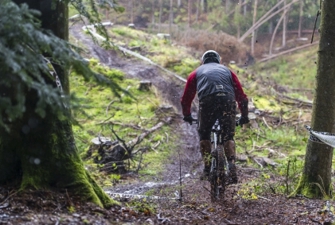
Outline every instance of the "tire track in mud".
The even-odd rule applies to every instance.
[[[191,126],[183,122],[182,118],[180,100],[184,86],[183,80],[176,77],[164,69],[160,68],[145,61],[141,61],[132,57],[127,56],[120,57],[121,52],[113,50],[107,50],[94,43],[91,37],[83,32],[81,24],[78,23],[70,27],[70,34],[75,38],[75,42],[83,44],[87,54],[94,58],[99,59],[101,63],[109,67],[123,71],[128,78],[133,78],[141,80],[149,80],[157,90],[165,102],[162,102],[162,105],[170,105],[174,107],[177,114],[171,125],[178,134],[179,138],[178,143],[174,143],[177,149],[173,150],[172,158],[172,162],[165,165],[166,168],[162,174],[152,178],[153,180],[149,182],[143,182],[139,181],[126,184],[121,184],[117,185],[111,190],[107,190],[107,192],[121,193],[133,195],[137,195],[142,194],[149,190],[172,186],[177,186],[173,191],[174,192],[178,189],[180,173],[179,168],[181,163],[181,168],[183,180],[183,184],[191,179],[198,179],[198,174],[201,169],[201,158],[198,145],[198,138],[196,126]],[[173,197],[176,197],[175,193],[172,193]]]

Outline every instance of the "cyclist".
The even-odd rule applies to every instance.
[[[210,170],[211,163],[210,159],[211,145],[210,136],[212,126],[219,117],[223,132],[223,140],[219,140],[223,143],[225,153],[227,157],[230,174],[230,183],[237,183],[237,175],[235,163],[236,154],[234,138],[236,123],[236,102],[241,112],[241,116],[239,120],[240,125],[245,124],[249,122],[248,113],[248,99],[236,74],[220,63],[221,59],[220,55],[214,50],[208,50],[203,55],[201,59],[202,65],[189,74],[185,87],[183,95],[181,99],[182,111],[184,117],[183,120],[191,124],[194,119],[192,118],[190,108],[196,93],[197,93],[199,101],[198,124],[198,132],[200,140],[200,150],[204,164],[204,170],[200,180],[208,179]]]

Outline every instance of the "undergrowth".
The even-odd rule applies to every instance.
[[[298,106],[294,100],[288,98],[283,99],[282,95],[301,100],[312,100],[316,70],[316,48],[312,48],[294,53],[265,63],[257,64],[242,69],[234,64],[228,65],[238,76],[251,104],[255,109],[256,122],[257,126],[249,129],[243,129],[237,128],[236,136],[237,152],[248,156],[248,160],[246,165],[254,167],[259,175],[257,179],[247,183],[241,189],[240,195],[252,199],[264,193],[287,194],[292,191],[302,169],[307,141],[307,133],[303,126],[311,122],[311,108],[306,107],[302,108]],[[126,79],[117,71],[108,71],[110,78],[120,80],[120,85],[137,98],[124,95],[119,99],[106,90],[89,83],[85,84],[78,81],[74,76],[72,82],[80,82],[74,85],[80,96],[86,99],[83,103],[89,108],[87,112],[90,118],[79,114],[77,117],[86,129],[76,128],[76,138],[82,151],[87,148],[89,139],[99,134],[106,136],[111,136],[110,128],[101,124],[110,121],[116,121],[120,123],[134,124],[146,127],[152,126],[155,122],[154,118],[155,110],[160,105],[155,91],[144,93],[137,90],[138,81]],[[114,26],[108,30],[114,43],[133,49],[144,56],[178,74],[185,77],[199,65],[199,53],[194,54],[188,49],[177,45],[169,39],[159,38],[155,35],[151,35],[142,31],[123,26]],[[146,154],[144,158],[137,158],[132,168],[136,168],[136,162],[141,161],[143,165],[139,173],[145,175],[157,174],[163,161],[167,159],[173,147],[166,136],[173,135],[169,127],[165,127],[161,130],[142,142],[144,146],[149,146],[150,154]],[[114,128],[121,137],[135,137],[138,133],[130,128],[114,125]],[[274,164],[260,167],[252,158],[269,158]],[[96,61],[93,66],[103,71]]]
[[[183,77],[187,77],[187,75],[200,65],[200,59],[195,56],[190,50],[182,46],[177,45],[170,40],[170,38],[159,37],[154,35],[150,35],[140,30],[133,29],[128,27],[120,26],[113,26],[109,31],[114,43],[131,49],[134,48],[134,52],[135,51],[147,57],[156,63],[170,70]]]
[[[100,86],[90,81],[84,81],[84,79],[74,73],[71,74],[70,79],[72,91],[79,100],[80,110],[72,112],[81,126],[73,126],[74,135],[80,154],[84,157],[92,144],[91,140],[99,136],[108,138],[112,141],[118,140],[117,136],[127,144],[141,134],[145,130],[150,128],[159,122],[155,111],[160,107],[160,99],[153,87],[147,91],[142,91],[138,89],[140,81],[135,79],[127,79],[121,71],[102,66],[96,59],[90,59],[90,66],[96,71],[113,80],[128,92],[120,93],[119,97],[114,93],[110,87],[106,87]],[[161,161],[166,160],[171,153],[168,138],[170,131],[169,127],[164,127],[152,133],[136,146],[135,151],[140,148],[146,148],[144,155],[138,154],[133,159],[126,162],[128,170],[138,172],[141,174],[148,174],[153,175],[161,171],[162,167]],[[87,168],[91,170],[93,175],[97,181],[104,186],[112,186],[113,182],[121,179],[114,176],[109,179],[102,178],[98,169],[103,165],[98,165],[93,162],[92,158],[97,156],[97,149],[93,154],[91,158],[85,161]],[[150,163],[150,170],[148,166]]]

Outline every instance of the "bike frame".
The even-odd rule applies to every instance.
[[[210,139],[212,145],[211,150],[211,161],[210,176],[209,181],[211,185],[211,200],[216,201],[223,198],[225,190],[227,179],[229,176],[229,172],[228,161],[225,155],[224,146],[222,135],[222,128],[220,124],[220,120],[218,118],[212,127],[211,132],[211,141]],[[198,123],[198,119],[193,119],[194,122]],[[236,126],[240,125],[238,121],[236,121]]]
[[[216,121],[212,128],[212,132],[211,130],[213,137],[212,136],[213,140],[210,141],[212,141],[214,146],[213,146],[215,150],[217,148],[219,143],[218,143],[221,131],[221,125],[219,124],[219,120],[216,120]]]

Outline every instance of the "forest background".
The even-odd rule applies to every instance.
[[[317,28],[318,24],[317,18],[319,7],[317,2],[302,1],[164,1],[118,1],[119,5],[126,9],[122,14],[106,9],[100,9],[102,21],[111,21],[113,25],[110,30],[111,40],[115,45],[124,47],[145,56],[158,65],[186,78],[187,74],[199,63],[199,59],[204,50],[211,48],[217,50],[223,57],[225,64],[236,70],[243,81],[254,106],[251,112],[255,114],[256,130],[248,130],[240,136],[241,144],[238,151],[247,155],[249,163],[264,167],[256,158],[260,157],[264,160],[274,154],[279,156],[272,165],[279,164],[274,171],[269,168],[260,179],[270,179],[272,174],[280,175],[284,179],[276,179],[274,184],[260,181],[244,190],[253,189],[246,196],[253,197],[264,190],[287,193],[291,192],[298,177],[296,166],[301,166],[306,142],[306,131],[301,125],[311,122],[311,101],[314,91],[316,67],[311,67],[317,59],[315,45],[318,40]],[[101,110],[97,110],[95,106],[87,105],[92,111],[87,111],[90,116],[88,120],[85,114],[76,114],[77,118],[88,129],[74,128],[76,141],[81,152],[85,150],[90,139],[101,133],[101,129],[92,124],[92,118],[100,120],[99,124],[112,124],[118,135],[127,138],[139,135],[134,131],[130,131],[124,123],[139,124],[151,127],[155,125],[156,112],[162,106],[156,90],[150,91],[148,114],[143,115],[144,110],[139,107],[139,103],[127,95],[123,96],[123,101],[114,105],[113,95],[103,93],[101,88],[97,88],[102,98],[108,96],[109,102],[103,113],[112,112],[108,120],[97,117]],[[157,150],[164,152],[167,130],[154,134],[137,146],[137,153],[145,152],[144,149],[151,149],[154,156]],[[121,86],[130,91],[139,81],[126,81],[122,72],[115,70],[110,71],[93,59],[91,63],[93,69],[104,72],[115,80],[119,79]],[[133,170],[148,175],[154,175],[157,170],[146,166],[149,160],[153,165],[152,159],[140,155],[135,164],[127,163],[127,170]],[[72,90],[87,97],[96,87],[92,84],[82,83],[73,72],[72,82],[76,83]],[[119,181],[121,176],[110,174],[113,182],[109,183],[93,172],[93,176],[105,187]],[[106,136],[115,136],[115,131],[103,128],[104,134],[110,132]],[[70,41],[85,47],[82,43],[70,36]],[[78,13],[70,8],[70,18]],[[102,166],[92,164],[92,172]],[[97,98],[97,94],[92,92],[92,100]],[[305,51],[292,51],[307,47]],[[75,90],[81,86],[87,86],[82,90]],[[134,111],[139,121],[132,117]],[[287,54],[279,58],[280,54]],[[134,110],[133,103],[137,105]],[[86,51],[87,56],[92,56]],[[157,38],[163,35],[163,39]],[[277,60],[267,61],[273,58]],[[135,94],[141,94],[135,90]],[[260,188],[263,184],[266,188]]]

